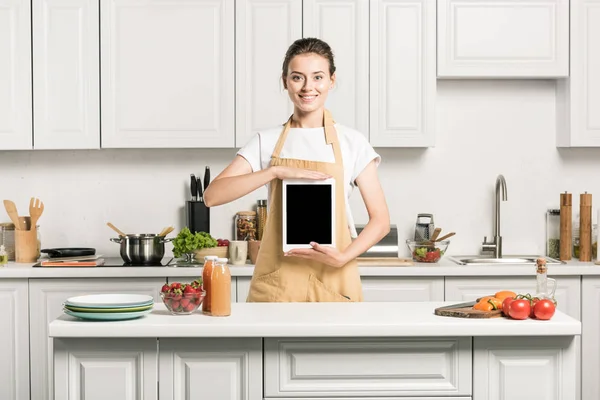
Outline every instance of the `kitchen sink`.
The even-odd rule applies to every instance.
[[[565,264],[562,261],[547,257],[539,256],[532,256],[508,255],[501,258],[497,258],[482,256],[456,256],[448,257],[450,260],[460,265],[488,265],[492,264],[513,265],[535,265],[538,258],[544,258],[549,266],[550,265]]]

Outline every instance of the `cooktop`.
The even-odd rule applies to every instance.
[[[163,258],[160,262],[152,264],[133,264],[125,263],[121,257],[101,257],[105,260],[105,264],[97,267],[161,267],[169,265],[173,261],[172,257]]]

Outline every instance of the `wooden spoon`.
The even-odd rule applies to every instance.
[[[119,234],[119,236],[123,237],[127,236],[127,235],[113,225],[112,223],[108,222],[107,225],[108,226],[112,229]]]
[[[455,232],[450,232],[452,233],[449,233],[445,235],[440,238],[435,240],[437,242],[443,241],[444,240],[450,237],[455,235]]]
[[[432,235],[429,240],[434,243],[441,232],[441,228],[435,228],[435,229]]]
[[[25,229],[20,222],[16,206],[13,201],[9,200],[4,200],[3,202],[8,215],[12,221],[15,225],[16,230],[23,230]]]
[[[174,230],[174,227],[172,226],[171,226],[164,228],[159,234],[159,235],[157,236],[162,237],[166,236]]]
[[[31,219],[30,226],[30,230],[34,230],[36,228],[38,219],[39,219],[42,214],[44,210],[44,205],[42,201],[38,199],[32,197],[30,200],[29,209]]]

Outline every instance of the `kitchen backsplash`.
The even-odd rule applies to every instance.
[[[545,249],[545,212],[548,207],[559,207],[559,194],[566,190],[573,193],[573,215],[579,210],[579,193],[593,193],[593,217],[595,221],[600,201],[600,149],[556,149],[555,82],[550,80],[530,81],[451,81],[438,81],[438,91],[436,147],[427,149],[376,148],[383,158],[380,175],[390,210],[392,223],[397,224],[401,241],[412,236],[417,213],[434,213],[436,225],[447,231],[456,231],[448,254],[478,253],[484,236],[491,237],[493,230],[494,185],[497,174],[503,174],[507,180],[508,202],[502,202],[501,231],[505,253],[543,253]],[[92,246],[105,255],[118,255],[118,245],[108,241],[114,234],[105,224],[109,221],[128,233],[158,232],[165,226],[174,224],[178,231],[184,224],[183,208],[189,196],[189,173],[203,173],[205,165],[211,165],[213,178],[229,163],[236,153],[235,149],[208,149],[153,150],[137,149],[133,150],[59,151],[0,151],[0,199],[13,199],[25,215],[30,196],[40,197],[46,205],[40,223],[43,247]],[[266,187],[232,203],[211,209],[211,233],[217,237],[232,237],[234,212],[252,208],[258,198],[266,198]],[[357,189],[350,200],[356,223],[367,223],[367,214]],[[2,212],[0,221],[8,221],[8,217]]]

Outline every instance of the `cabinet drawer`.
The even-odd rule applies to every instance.
[[[409,338],[397,339],[377,338],[289,339],[267,338],[264,343],[265,397],[293,398],[300,397],[321,398],[331,396],[339,397],[413,396],[471,396],[471,338]]]

